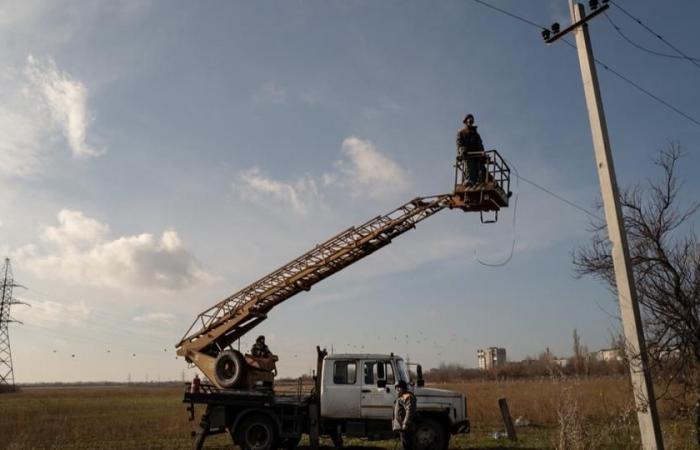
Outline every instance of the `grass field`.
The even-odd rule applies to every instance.
[[[195,424],[188,421],[180,387],[155,386],[125,386],[26,388],[21,392],[0,395],[0,448],[15,449],[183,449],[191,447],[189,434]],[[450,448],[461,449],[554,449],[559,443],[560,415],[565,416],[564,424],[571,435],[587,448],[618,450],[638,448],[635,413],[631,406],[628,383],[622,378],[597,378],[577,381],[546,380],[502,382],[472,382],[437,386],[467,393],[473,433],[452,439]],[[675,414],[670,405],[661,404],[665,442],[668,449],[694,449],[694,436],[687,422],[670,420]],[[513,418],[521,416],[530,422],[530,426],[518,428],[518,443],[492,439],[493,432],[503,429],[496,400],[501,397],[507,397]],[[367,442],[358,440],[345,442],[351,446],[394,449],[395,441]],[[231,448],[229,437],[223,435],[208,439],[206,448]]]

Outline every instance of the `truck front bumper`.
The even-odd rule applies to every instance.
[[[452,434],[469,433],[470,433],[470,423],[468,419],[466,419],[466,420],[458,422],[452,425],[451,432]]]

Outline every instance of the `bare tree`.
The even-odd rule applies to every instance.
[[[682,186],[675,173],[682,154],[678,144],[670,143],[654,162],[663,171],[660,178],[626,190],[620,195],[639,301],[641,307],[650,361],[658,383],[663,383],[659,396],[682,402],[693,401],[696,438],[700,447],[700,245],[690,220],[700,205],[696,202],[685,208],[678,205]],[[574,252],[573,259],[579,276],[589,275],[600,278],[616,293],[616,286],[609,241],[605,221],[593,223],[591,243]]]
[[[576,375],[589,375],[588,366],[589,353],[587,347],[581,344],[580,336],[577,331],[577,329],[573,329],[573,355],[570,360],[573,370]]]

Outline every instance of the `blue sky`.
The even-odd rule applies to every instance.
[[[1,67],[0,100],[0,249],[12,259],[16,279],[29,288],[15,293],[34,306],[13,311],[26,325],[12,325],[11,336],[17,382],[178,378],[186,367],[173,348],[197,313],[347,227],[389,211],[413,197],[448,192],[452,186],[455,133],[465,112],[474,112],[486,147],[499,149],[520,174],[589,209],[600,196],[576,52],[562,43],[546,47],[538,30],[469,0],[432,2],[399,1],[113,2],[0,2]],[[267,335],[285,377],[307,372],[314,364],[315,344],[344,351],[397,352],[432,367],[443,361],[475,366],[478,347],[503,346],[514,361],[548,348],[560,355],[569,355],[574,327],[591,350],[608,346],[617,306],[610,294],[596,280],[575,280],[570,253],[587,239],[587,215],[522,182],[516,185],[517,207],[503,212],[497,225],[481,225],[478,215],[444,211],[374,255],[282,305],[241,344],[246,347],[259,332]],[[655,173],[650,159],[671,140],[679,141],[687,153],[679,172],[685,179],[684,201],[696,200],[699,127],[600,68],[599,74],[620,185],[643,182]],[[590,25],[596,57],[692,117],[700,117],[699,68],[684,60],[661,58],[640,51],[623,41],[603,16]],[[700,55],[696,23],[700,8],[696,2],[629,2],[618,2],[692,57]],[[567,2],[493,0],[493,4],[538,23],[569,23]],[[672,51],[613,7],[609,17],[634,41],[660,52]],[[495,269],[479,263],[505,261],[515,238],[515,251],[511,262]]]

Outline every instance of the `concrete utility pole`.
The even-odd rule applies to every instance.
[[[649,369],[648,358],[626,235],[606,123],[591,44],[586,22],[607,9],[607,0],[601,8],[596,0],[590,3],[593,12],[586,17],[584,6],[569,0],[572,21],[572,25],[559,32],[559,25],[552,25],[554,35],[550,38],[548,29],[542,32],[547,43],[553,42],[572,30],[575,35],[597,166],[609,237],[612,244],[612,257],[627,348],[630,355],[630,372],[634,393],[643,450],[663,450],[664,446],[657,411],[652,379]]]

